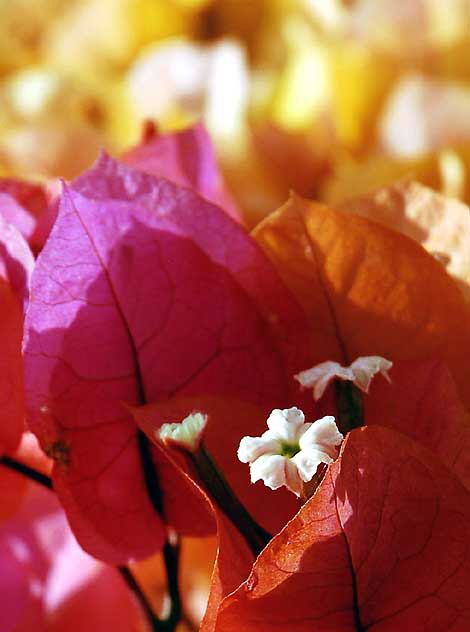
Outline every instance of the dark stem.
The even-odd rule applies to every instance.
[[[163,507],[161,492],[158,479],[153,462],[151,451],[151,445],[146,436],[145,433],[139,430],[138,435],[138,445],[143,469],[146,489],[152,505],[157,513],[162,519]]]
[[[182,611],[178,582],[179,544],[173,545],[167,541],[163,550],[163,554],[167,578],[167,586],[171,604],[170,609],[170,613],[166,619],[160,620],[154,616],[158,623],[158,627],[154,627],[155,630],[163,630],[167,632],[173,632],[181,617]],[[157,474],[153,463],[151,451],[151,444],[143,432],[139,430],[138,437],[138,443],[144,474],[147,492],[152,505],[163,521],[163,506],[162,497]]]
[[[336,400],[338,416],[338,427],[340,431],[344,436],[353,429],[364,425],[362,395],[358,388],[350,381],[342,381],[338,380],[335,382],[336,396]]]
[[[182,612],[179,590],[178,579],[179,561],[180,547],[178,542],[174,545],[167,541],[163,550],[163,554],[166,572],[168,593],[170,598],[171,607],[168,616],[163,622],[165,630],[174,630],[181,618]]]
[[[10,469],[21,474],[46,488],[53,491],[53,486],[50,477],[8,456],[4,456],[0,458],[0,464],[1,464]]]
[[[119,566],[117,569],[139,602],[154,632],[159,632],[165,630],[164,623],[160,621],[153,611],[146,597],[132,573],[126,566]]]
[[[237,498],[227,482],[202,444],[200,448],[193,456],[194,462],[198,473],[206,488],[213,497],[219,507],[240,531],[256,557],[270,540],[272,536],[260,526],[254,520]]]

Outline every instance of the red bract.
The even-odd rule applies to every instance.
[[[0,216],[15,227],[29,243],[34,252],[38,252],[42,248],[56,218],[57,210],[58,181],[52,181],[46,185],[37,184],[25,181],[10,179],[0,179]]]
[[[213,416],[223,440],[214,445],[215,455],[239,495],[264,522],[277,530],[293,510],[293,500],[286,500],[283,513],[275,510],[287,495],[272,496],[262,507],[256,498],[265,494],[258,488],[253,495],[247,488],[245,467],[236,461],[236,447],[241,434],[260,431],[269,411],[292,400],[293,374],[309,362],[306,325],[301,311],[255,243],[228,215],[190,191],[167,181],[128,169],[104,156],[94,169],[64,191],[58,220],[37,263],[32,281],[32,295],[25,328],[26,380],[30,423],[46,451],[55,458],[54,482],[73,527],[82,545],[96,556],[117,564],[131,557],[145,557],[161,545],[164,537],[163,523],[149,502],[135,424],[131,419],[126,405],[178,401],[180,397],[192,398],[193,404],[212,396],[219,401],[228,399],[223,420]],[[213,523],[195,524],[188,507],[186,518],[177,527],[189,534],[207,532]],[[239,416],[237,406],[251,406],[251,415]],[[162,458],[159,451],[152,451],[157,470]],[[162,489],[163,498],[168,488],[176,484],[173,478]],[[181,502],[181,514],[187,506],[186,500]]]
[[[466,606],[470,576],[469,537],[470,504],[468,492],[425,448],[399,434],[384,428],[369,427],[351,432],[345,443],[340,459],[332,465],[316,494],[259,556],[248,579],[237,591],[222,602],[215,629],[225,632],[245,631],[268,632],[278,629],[300,632],[314,629],[335,632],[373,628],[381,632],[396,630],[466,630],[470,625],[470,615]]]
[[[15,226],[18,229],[25,239],[29,240],[34,233],[36,226],[36,222],[33,216],[24,208],[9,194],[0,192],[0,215],[4,221]]]
[[[373,381],[370,393],[364,400],[364,417],[367,424],[387,426],[391,429],[402,433],[402,441],[406,444],[410,437],[433,451],[434,461],[439,461],[453,472],[468,489],[470,480],[470,469],[468,451],[470,440],[470,426],[468,422],[468,414],[461,404],[448,369],[442,363],[435,361],[420,362],[397,361],[391,371],[392,383],[377,379]],[[209,602],[210,606],[204,621],[204,632],[214,629],[217,613],[217,603],[232,592],[237,575],[240,584],[245,578],[239,567],[231,566],[231,573],[225,581],[216,575]],[[228,544],[224,531],[219,535],[220,543],[217,564],[226,567],[234,556],[242,557],[244,548],[237,542],[238,553],[233,552],[234,542]],[[310,504],[312,508],[314,502],[318,504],[317,511],[323,511],[321,504],[325,501],[325,497],[318,493]],[[365,532],[369,529],[368,524],[364,524]],[[465,502],[469,506],[470,496]],[[389,446],[393,454],[393,445]]]
[[[29,295],[29,285],[31,276],[34,266],[34,259],[30,249],[18,230],[13,226],[0,218],[0,277],[9,283],[11,289],[15,296],[22,311],[26,311]]]
[[[397,361],[390,373],[392,380],[390,384],[382,380],[374,380],[369,395],[364,398],[364,415],[366,423],[382,425],[401,432],[409,437],[418,441],[433,451],[442,463],[448,467],[466,487],[470,490],[470,422],[469,415],[459,399],[456,388],[448,369],[442,362],[434,361],[421,362]]]
[[[33,265],[33,257],[26,243],[17,230],[0,218],[0,315],[1,320],[0,337],[2,352],[0,356],[0,452],[13,452],[18,445],[24,428],[24,407],[23,368],[21,354],[21,343],[23,324],[23,310],[27,302],[28,284]]]
[[[40,216],[43,212],[48,202],[48,197],[45,189],[41,184],[8,178],[0,178],[0,193],[7,194],[16,200],[21,207],[26,210],[34,217]]]
[[[223,514],[218,513],[217,517],[218,539],[218,551],[211,580],[211,589],[205,614],[201,626],[201,630],[212,630],[216,619],[221,600],[228,594],[235,590],[248,574],[253,562],[253,554],[240,534],[230,521]]]
[[[226,189],[218,167],[214,150],[211,140],[203,124],[200,123],[182,131],[166,134],[159,134],[153,128],[140,145],[126,152],[122,158],[124,162],[145,172],[153,175],[167,178],[178,184],[191,188],[206,199],[221,207],[235,219],[239,220],[239,213],[234,201]]]

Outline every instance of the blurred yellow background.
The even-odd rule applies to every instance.
[[[470,0],[271,0],[0,0],[0,174],[26,178],[74,177],[92,163],[101,146],[116,154],[138,141],[143,119],[153,119],[162,130],[176,129],[202,117],[210,131],[230,187],[252,223],[283,202],[290,187],[305,195],[335,203],[400,178],[413,177],[450,195],[469,201],[470,127]]]

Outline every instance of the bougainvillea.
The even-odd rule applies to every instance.
[[[36,262],[20,232],[2,221],[1,247],[4,352],[2,356],[2,461],[50,487],[47,475],[30,456],[15,452],[22,436],[25,401],[27,423],[52,461],[52,483],[78,543],[101,563],[87,559],[106,598],[113,585],[119,595],[124,586],[115,571],[100,564],[116,565],[139,594],[128,564],[163,551],[171,600],[169,616],[160,622],[140,593],[146,616],[154,629],[173,629],[184,614],[178,601],[177,542],[180,536],[205,536],[217,532],[219,546],[202,630],[361,630],[373,626],[380,630],[465,630],[470,621],[464,605],[470,582],[469,532],[470,478],[468,407],[470,316],[465,294],[437,259],[409,237],[370,220],[291,195],[286,204],[247,233],[221,181],[206,131],[200,125],[181,134],[149,137],[120,161],[103,154],[91,169],[70,183],[62,183],[57,218]],[[12,197],[5,216],[9,222],[18,210],[18,229],[28,239],[21,200]],[[122,602],[128,630],[148,625]],[[55,499],[47,510],[57,516],[59,537],[70,537]],[[86,577],[75,599],[85,604],[92,590]],[[17,592],[23,595],[21,560],[16,556]],[[53,572],[54,562],[47,559],[41,577]],[[23,355],[19,352],[25,311]]]

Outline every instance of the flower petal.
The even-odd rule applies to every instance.
[[[262,480],[264,484],[273,490],[279,489],[280,487],[285,486],[296,495],[300,495],[302,487],[302,482],[296,466],[291,460],[280,455],[264,455],[255,460],[250,466],[251,478],[252,483]]]
[[[315,400],[319,400],[323,396],[324,392],[331,381],[335,378],[353,381],[354,376],[350,367],[343,367],[338,362],[326,361],[294,376],[297,381],[305,388],[313,388],[313,395]]]
[[[332,459],[336,458],[337,453],[336,446],[340,445],[344,438],[338,429],[333,416],[325,416],[312,424],[300,438],[299,444],[302,451],[306,450],[317,449],[327,453]]]
[[[300,477],[304,482],[309,482],[315,474],[319,465],[322,463],[329,464],[333,462],[334,458],[327,453],[315,447],[301,451],[291,459],[296,466]]]
[[[389,383],[391,381],[387,371],[393,366],[393,363],[382,357],[378,356],[369,356],[367,357],[359,357],[352,363],[350,367],[354,377],[353,381],[356,386],[364,392],[368,393],[371,381],[375,374],[380,372]]]
[[[270,431],[280,439],[286,441],[296,441],[297,439],[299,430],[305,421],[305,417],[302,411],[295,407],[281,410],[279,409],[274,409],[271,413],[267,421],[267,424]]]
[[[247,436],[242,438],[237,453],[238,459],[243,463],[251,463],[263,455],[268,454],[274,454],[279,453],[280,448],[279,441],[276,439],[267,440],[262,437],[251,437]]]

